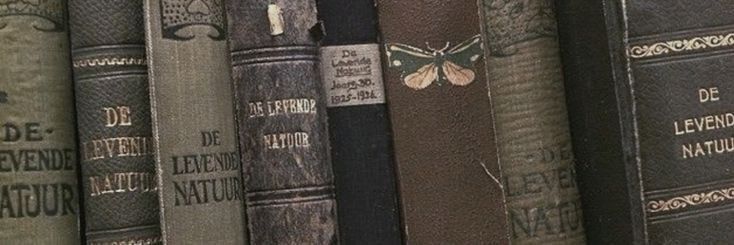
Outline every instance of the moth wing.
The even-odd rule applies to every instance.
[[[482,43],[482,39],[480,35],[477,35],[463,42],[449,50],[446,55],[447,59],[448,60],[462,67],[472,67],[475,62],[482,58],[484,54],[483,49]]]
[[[385,48],[387,56],[387,61],[390,68],[398,69],[401,73],[401,77],[404,81],[407,76],[415,73],[420,69],[429,64],[433,64],[437,58],[432,54],[434,53],[408,45],[402,44],[387,44]]]
[[[403,78],[404,83],[409,87],[416,90],[424,89],[432,83],[437,80],[438,76],[438,68],[433,63],[429,63],[419,69],[414,73],[408,75]]]
[[[444,62],[442,67],[443,73],[447,80],[451,83],[458,86],[464,86],[468,85],[474,81],[475,77],[475,73],[470,69],[462,67],[448,60]]]

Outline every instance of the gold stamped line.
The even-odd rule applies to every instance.
[[[123,244],[158,244],[162,242],[162,238],[159,236],[154,236],[152,237],[145,237],[129,239],[121,240],[110,241],[96,242],[91,242],[88,244],[95,245],[102,245]]]
[[[145,58],[131,57],[113,57],[109,58],[99,58],[78,60],[73,62],[73,67],[76,68],[103,66],[131,65],[143,65],[147,62]]]
[[[734,200],[734,187],[727,188],[719,189],[713,191],[696,193],[660,200],[654,200],[647,203],[647,212],[652,213],[677,210],[696,206],[704,204],[716,203]]]
[[[734,46],[734,33],[727,33],[729,34],[703,36],[699,37],[693,37],[685,39],[674,40],[649,44],[639,45],[633,46],[628,49],[628,54],[633,58],[646,58],[681,52],[701,50],[705,49],[730,46]]]

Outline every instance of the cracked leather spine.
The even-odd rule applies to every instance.
[[[82,183],[85,219],[85,236],[88,244],[134,243],[138,242],[160,244],[158,201],[148,88],[147,64],[145,59],[143,9],[142,1],[115,0],[111,1],[74,0],[69,3],[70,30],[72,53],[72,66],[74,74]]]
[[[584,234],[580,198],[576,182],[570,132],[566,107],[554,4],[552,0],[514,1],[500,0],[482,0],[483,28],[488,81],[494,116],[499,160],[502,168],[502,181],[506,198],[512,244],[584,244]]]
[[[73,89],[71,73],[67,19],[67,0],[50,0],[33,3],[28,1],[3,1],[0,5],[0,91],[0,228],[0,242],[8,244],[80,244],[77,171],[78,166]]]
[[[508,244],[508,229],[502,189],[499,180],[501,176],[495,148],[493,122],[485,72],[485,64],[481,47],[480,12],[477,1],[467,0],[452,1],[432,0],[428,1],[408,0],[377,0],[379,28],[381,32],[383,69],[390,118],[393,132],[396,166],[405,244]]]
[[[734,22],[729,18],[734,12],[731,2],[720,0],[702,2],[653,0],[649,1],[582,1],[557,1],[568,105],[577,165],[577,172],[584,210],[584,220],[589,244],[621,243],[626,244],[728,244],[734,237],[727,227],[734,225],[734,184],[730,170],[734,149],[732,108],[734,101],[731,97],[734,55],[731,44],[734,39]],[[612,230],[607,227],[621,227]]]
[[[323,24],[325,35],[321,42],[322,74],[326,99],[332,160],[334,169],[340,234],[341,241],[346,244],[401,244],[401,238],[399,209],[397,201],[395,167],[393,159],[392,136],[387,108],[385,103],[377,25],[376,9],[373,0],[324,0],[318,2],[319,18]],[[355,82],[365,84],[359,88],[348,87]]]
[[[249,0],[228,2],[231,37],[231,55],[236,96],[236,103],[246,198],[247,220],[251,244],[338,244],[338,236],[332,167],[329,161],[325,103],[320,76],[317,42],[309,30],[317,24],[315,0]]]
[[[220,0],[144,0],[146,41],[146,53],[148,58],[151,110],[158,179],[162,239],[165,244],[243,244],[247,242],[244,216],[242,182],[237,144],[232,85],[224,1]]]

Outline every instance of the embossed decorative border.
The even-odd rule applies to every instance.
[[[632,46],[627,50],[631,58],[646,58],[668,54],[672,53],[676,53],[706,49],[719,47],[734,46],[734,33],[728,33],[728,34],[704,36],[700,37],[694,37],[686,39],[675,40],[642,45]]]
[[[662,200],[656,200],[648,202],[646,206],[649,213],[653,213],[676,210],[700,205],[734,200],[734,187],[730,187],[726,188],[706,192],[695,193]]]
[[[73,67],[76,68],[90,67],[103,66],[131,65],[146,65],[146,59],[137,57],[111,57],[109,58],[100,58],[86,59],[73,61]]]

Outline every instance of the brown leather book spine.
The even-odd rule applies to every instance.
[[[489,87],[495,122],[498,152],[502,173],[502,181],[507,202],[510,233],[513,244],[584,244],[584,234],[578,189],[575,180],[574,162],[567,117],[553,0],[514,1],[500,0],[483,0],[485,49]]]
[[[443,0],[380,0],[377,5],[384,50],[383,69],[389,111],[394,133],[395,151],[403,219],[405,242],[409,244],[505,244],[509,243],[503,192],[499,181],[501,177],[495,147],[490,102],[488,96],[480,33],[480,21],[477,0],[460,0],[448,2]]]

